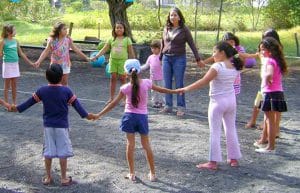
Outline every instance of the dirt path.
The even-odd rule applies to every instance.
[[[146,176],[148,171],[142,148],[137,136],[136,161],[136,173],[139,178],[138,184],[132,184],[123,178],[128,172],[125,157],[125,136],[118,129],[123,108],[119,106],[102,119],[95,122],[90,122],[79,118],[75,111],[71,108],[70,115],[71,135],[75,156],[69,160],[69,167],[68,174],[73,176],[80,183],[71,187],[60,187],[59,182],[59,171],[58,161],[54,159],[53,168],[55,186],[46,187],[41,184],[41,179],[44,174],[44,168],[41,154],[42,150],[42,105],[38,104],[22,114],[8,113],[1,106],[0,111],[1,118],[0,123],[0,193],[26,192],[31,193],[57,192],[68,193],[91,193],[108,192],[112,193],[127,192],[180,192],[184,193],[201,192],[296,192],[300,192],[300,149],[299,110],[300,102],[297,96],[300,94],[299,81],[300,69],[293,69],[290,74],[285,80],[285,92],[288,103],[288,112],[283,114],[281,126],[281,137],[277,142],[277,151],[275,155],[261,155],[254,152],[253,141],[258,138],[260,131],[252,129],[244,129],[244,123],[249,118],[254,97],[259,87],[259,78],[257,68],[243,73],[242,78],[243,82],[242,93],[238,98],[238,133],[243,157],[238,168],[230,168],[225,162],[220,164],[220,170],[214,172],[208,171],[201,171],[195,168],[196,163],[206,161],[208,156],[209,132],[207,120],[208,88],[187,94],[187,101],[188,115],[182,119],[178,119],[175,114],[165,115],[159,114],[157,109],[150,109],[149,115],[151,140],[155,158],[158,182],[153,183],[148,181]],[[97,112],[104,106],[104,102],[108,99],[108,78],[104,76],[104,69],[75,64],[70,75],[70,86],[79,98],[86,109],[91,112]],[[44,76],[44,69],[35,70],[22,65],[22,76],[19,81],[18,102],[24,101],[41,85],[46,83]],[[222,137],[223,158],[226,159],[224,139]],[[198,77],[188,77],[186,83],[194,81]],[[2,92],[3,86],[0,86],[0,97],[3,98]],[[4,85],[1,78],[0,85]]]

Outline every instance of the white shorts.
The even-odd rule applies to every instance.
[[[44,130],[44,137],[43,156],[46,158],[66,158],[74,156],[70,138],[69,137],[69,129],[67,128],[59,128],[45,127]]]
[[[13,78],[20,77],[19,63],[17,62],[3,62],[2,67],[2,77],[5,78]]]
[[[69,74],[71,69],[70,65],[65,64],[61,64],[61,66],[63,70],[63,74]]]

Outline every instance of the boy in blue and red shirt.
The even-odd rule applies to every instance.
[[[44,140],[43,155],[45,159],[46,176],[43,179],[42,183],[46,186],[54,182],[51,175],[51,168],[52,158],[60,158],[61,176],[61,183],[64,187],[75,183],[72,178],[66,176],[67,164],[67,158],[73,156],[73,152],[71,142],[69,136],[68,106],[68,105],[72,105],[81,117],[90,120],[94,120],[94,115],[87,113],[69,87],[62,86],[61,82],[63,74],[63,71],[60,65],[56,64],[52,64],[46,71],[46,77],[49,83],[47,86],[43,86],[36,91],[31,98],[16,107],[12,107],[12,111],[17,111],[21,113],[33,105],[41,101],[42,101],[43,105]]]

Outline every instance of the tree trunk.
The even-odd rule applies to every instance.
[[[130,25],[128,21],[127,13],[126,9],[132,5],[134,3],[126,3],[126,0],[106,0],[107,4],[108,2],[109,9],[109,13],[110,21],[112,28],[117,21],[120,21],[124,23],[126,28],[126,31],[129,37],[133,40]]]

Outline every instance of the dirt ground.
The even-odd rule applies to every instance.
[[[286,192],[293,193],[300,192],[300,149],[299,110],[300,102],[297,97],[300,93],[299,83],[300,69],[296,68],[290,69],[290,73],[284,80],[285,93],[288,104],[288,112],[282,114],[281,129],[281,137],[277,140],[276,155],[263,155],[255,153],[253,143],[260,136],[260,131],[255,129],[244,129],[244,124],[250,116],[253,100],[259,87],[260,81],[257,68],[245,70],[242,76],[242,92],[238,97],[238,103],[237,124],[240,144],[243,156],[239,168],[231,168],[225,162],[221,163],[219,171],[205,171],[199,170],[194,166],[198,163],[207,161],[209,144],[209,131],[207,119],[208,95],[208,88],[186,94],[188,114],[183,118],[177,118],[175,114],[161,115],[157,109],[149,108],[149,120],[151,141],[154,153],[158,182],[151,182],[147,179],[148,167],[138,137],[135,157],[136,174],[139,178],[138,183],[134,184],[123,178],[128,172],[125,154],[125,136],[118,129],[123,111],[123,107],[117,107],[100,120],[93,122],[81,119],[74,109],[70,108],[70,133],[75,155],[68,163],[68,174],[80,183],[70,187],[60,187],[60,169],[56,158],[53,163],[53,172],[55,184],[48,187],[42,185],[41,180],[44,174],[44,168],[42,154],[43,135],[42,112],[42,104],[37,104],[22,114],[8,112],[1,106],[0,111],[0,193],[58,193],[94,193],[107,192],[111,193],[132,192],[138,193],[145,192],[191,193],[228,192],[259,192],[263,193],[270,192]],[[70,77],[70,86],[74,92],[80,99],[84,107],[90,112],[97,112],[102,109],[109,93],[109,78],[105,76],[104,68],[93,68],[87,64],[75,62]],[[21,68],[21,77],[18,83],[18,103],[22,102],[29,97],[39,86],[47,83],[43,75],[48,62],[44,62],[42,69],[34,69],[22,63]],[[186,79],[186,85],[198,79],[200,75],[188,75]],[[222,140],[223,157],[226,161],[224,134]],[[0,97],[3,98],[3,80],[0,79]],[[261,114],[258,120],[262,120]]]

